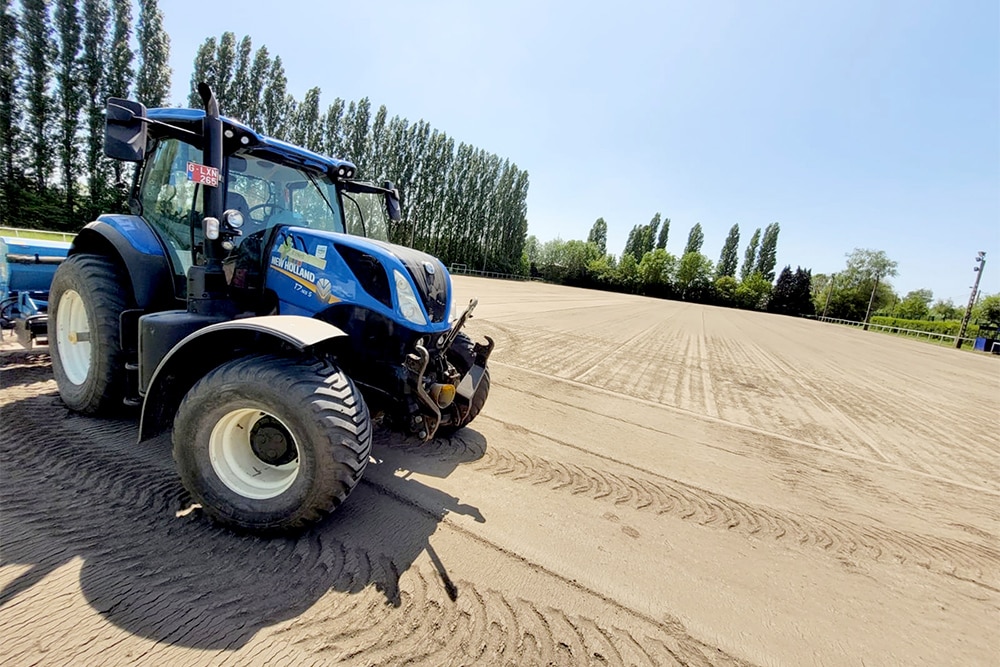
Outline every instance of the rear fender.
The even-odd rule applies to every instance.
[[[254,353],[289,351],[300,354],[322,349],[330,349],[336,341],[348,337],[342,330],[326,322],[301,316],[277,315],[237,319],[207,326],[187,336],[171,349],[158,365],[149,383],[143,404],[139,430],[139,442],[159,435],[169,427],[182,398],[197,381],[211,370],[232,359]]]
[[[86,225],[75,238],[69,251],[69,255],[91,253],[117,258],[127,271],[131,290],[138,308],[145,310],[153,310],[171,307],[174,297],[174,287],[173,276],[165,253],[155,233],[141,217],[125,215],[102,215],[99,219]]]

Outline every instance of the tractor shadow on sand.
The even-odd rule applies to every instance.
[[[267,539],[236,534],[212,524],[191,502],[172,465],[169,435],[136,446],[136,423],[131,420],[103,420],[79,416],[64,409],[51,383],[52,391],[44,390],[4,405],[0,444],[0,460],[4,460],[0,490],[0,566],[29,566],[0,590],[0,616],[8,605],[39,594],[47,576],[58,568],[79,566],[81,591],[89,604],[110,622],[132,634],[169,644],[202,649],[234,650],[248,643],[260,629],[302,615],[324,597],[322,615],[361,614],[372,604],[370,595],[355,595],[374,587],[390,606],[406,604],[399,580],[426,550],[451,601],[461,595],[444,567],[449,555],[435,552],[429,540],[447,514],[467,515],[479,522],[486,521],[477,508],[412,477],[414,473],[441,478],[486,454],[486,440],[470,427],[452,437],[423,444],[377,430],[373,456],[362,482],[340,508],[323,523],[298,536]],[[50,614],[65,602],[41,602]]]

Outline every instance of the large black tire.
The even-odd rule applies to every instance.
[[[291,531],[319,521],[339,506],[358,483],[370,458],[372,434],[369,412],[360,392],[346,375],[328,360],[256,355],[227,362],[202,377],[185,396],[175,416],[173,432],[173,454],[185,487],[213,520],[237,530],[271,533]]]
[[[86,414],[109,413],[122,409],[125,386],[125,358],[120,345],[120,314],[129,307],[132,300],[124,272],[108,257],[79,253],[68,258],[57,269],[50,288],[48,323],[48,338],[54,374],[62,400],[69,408]]]
[[[460,423],[441,426],[436,434],[446,437],[450,436],[473,421],[480,412],[485,404],[490,390],[490,375],[487,367],[473,396],[467,413]],[[464,375],[471,368],[475,361],[474,343],[465,333],[459,333],[447,353],[448,360]]]

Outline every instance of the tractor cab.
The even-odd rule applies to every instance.
[[[198,223],[205,206],[204,197],[208,188],[224,189],[223,209],[218,228],[207,233],[221,237],[221,263],[232,292],[246,303],[248,291],[261,290],[267,253],[278,227],[291,226],[388,240],[388,210],[398,210],[398,196],[389,183],[386,189],[349,180],[356,172],[353,164],[320,156],[289,144],[260,136],[238,122],[223,118],[224,158],[218,175],[205,166],[204,153],[191,133],[199,129],[205,113],[186,109],[149,109],[146,117],[157,122],[148,129],[146,156],[136,179],[131,200],[133,213],[142,217],[162,241],[171,270],[175,297],[186,300],[190,266],[205,263],[205,226]],[[377,206],[374,195],[391,201]]]

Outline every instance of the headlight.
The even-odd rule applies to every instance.
[[[233,229],[240,229],[244,223],[244,216],[238,209],[229,209],[224,212],[223,217],[224,220],[229,227]]]
[[[427,322],[409,282],[404,275],[394,269],[393,273],[398,299],[400,312],[405,319],[419,325],[425,325]]]

